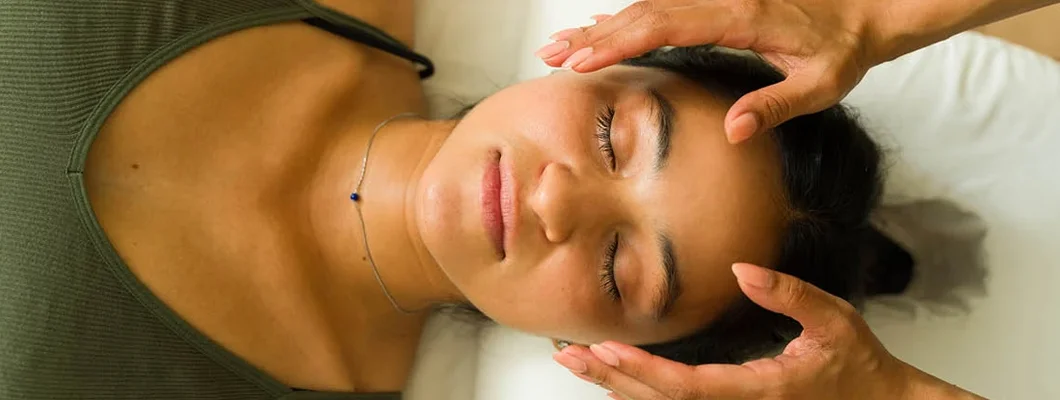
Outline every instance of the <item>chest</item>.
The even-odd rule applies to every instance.
[[[357,126],[357,120],[373,121],[397,110],[423,106],[419,84],[407,63],[296,22],[247,30],[216,39],[192,50],[158,70],[133,90],[112,113],[91,147],[85,169],[85,181],[90,203],[109,240],[130,270],[170,308],[213,341],[291,386],[310,388],[400,390],[413,357],[417,335],[396,336],[379,326],[374,315],[352,311],[339,317],[318,306],[328,294],[312,290],[312,277],[306,273],[315,262],[311,242],[300,240],[298,194],[337,126]],[[418,321],[409,321],[402,331],[418,332]],[[373,359],[393,360],[379,365],[358,362]]]

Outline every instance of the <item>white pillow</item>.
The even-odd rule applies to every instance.
[[[970,299],[970,312],[946,316],[921,311],[914,318],[882,307],[870,307],[867,318],[877,334],[896,356],[944,379],[992,398],[1035,399],[1060,398],[1058,357],[1060,349],[1060,293],[1055,287],[1060,281],[1060,145],[1060,63],[1020,47],[974,33],[966,33],[873,70],[846,101],[860,110],[879,142],[890,148],[892,165],[887,177],[885,202],[892,205],[924,200],[950,201],[981,218],[987,229],[983,244],[988,275],[984,297]],[[914,252],[926,266],[946,250],[929,241],[928,246],[914,244]],[[925,227],[957,233],[961,226]]]
[[[1060,249],[1054,236],[1060,233],[1060,161],[1060,101],[1060,64],[1027,50],[970,32],[876,68],[846,100],[861,111],[869,128],[889,151],[891,164],[887,178],[885,203],[894,205],[924,200],[947,200],[980,217],[989,228],[984,247],[991,276],[986,286],[987,296],[973,301],[969,313],[946,317],[923,313],[915,317],[870,309],[869,320],[883,341],[897,356],[936,375],[992,398],[1060,398],[1060,386],[1053,381],[1060,373],[1055,361],[1060,354],[1059,292],[1051,287],[1060,280]],[[590,23],[588,15],[618,10],[630,0],[565,1],[475,0],[426,0],[418,3],[417,48],[437,62],[438,74],[426,83],[435,116],[446,116],[512,83],[545,74],[550,70],[531,54],[552,31]],[[602,390],[578,380],[551,361],[552,345],[547,341],[499,327],[487,327],[480,337],[473,329],[442,318],[426,332],[408,395],[409,399],[576,399],[601,397]],[[930,256],[932,248],[913,250],[920,257]],[[478,343],[477,361],[471,361]],[[447,333],[455,325],[460,333]]]

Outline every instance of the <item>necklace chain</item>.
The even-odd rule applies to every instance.
[[[407,314],[413,314],[421,310],[410,311],[400,306],[390,292],[382,279],[369,247],[366,228],[361,207],[361,190],[367,168],[368,159],[372,145],[378,133],[387,125],[395,120],[414,117],[419,117],[418,113],[406,112],[389,118],[377,125],[368,139],[364,156],[362,160],[361,173],[354,190],[349,198],[354,202],[361,226],[363,243],[367,258],[370,264],[373,274],[383,293],[392,306],[398,311]]]

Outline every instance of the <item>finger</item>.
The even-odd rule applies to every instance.
[[[554,354],[553,359],[577,375],[581,375],[594,381],[606,389],[613,391],[622,397],[637,400],[671,400],[657,391],[615,369],[602,361],[586,348],[581,346],[573,345],[565,348],[561,351]]]
[[[725,130],[730,143],[738,143],[774,127],[795,117],[820,111],[838,102],[841,95],[827,79],[815,78],[813,73],[803,72],[790,76],[781,82],[755,91],[743,96],[731,107],[726,117]]]
[[[656,356],[635,347],[615,342],[606,342],[591,346],[591,350],[596,356],[622,373],[673,399],[696,398],[707,396],[742,396],[758,391],[762,386],[760,377],[751,369],[735,365],[708,364],[694,367]]]
[[[810,284],[789,275],[749,264],[733,264],[732,269],[738,280],[740,288],[752,301],[766,309],[789,316],[797,321],[806,329],[824,328],[854,312],[853,307],[848,303]]]
[[[722,18],[721,8],[713,2],[698,7],[675,8],[650,14],[645,16],[626,27],[597,40],[591,44],[593,55],[572,68],[579,72],[590,72],[645,53],[664,46],[690,46],[719,43],[730,29],[734,20],[730,18]]]
[[[644,16],[656,11],[664,9],[673,5],[686,2],[689,0],[656,0],[652,1],[640,1],[632,4],[609,18],[598,20],[594,26],[577,29],[566,29],[549,36],[558,43],[565,42],[565,50],[543,58],[546,64],[555,67],[561,66],[574,54],[579,50],[589,47],[594,42],[630,25]]]

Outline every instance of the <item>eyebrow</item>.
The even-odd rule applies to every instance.
[[[660,252],[662,256],[662,265],[664,280],[663,284],[659,287],[653,301],[653,318],[657,321],[663,319],[671,310],[674,304],[681,293],[680,281],[678,278],[678,270],[672,241],[668,235],[664,233],[659,235],[658,240]]]
[[[674,304],[681,293],[681,289],[676,259],[672,241],[668,234],[661,229],[657,239],[662,260],[663,284],[659,286],[653,300],[653,319],[659,321],[669,314]],[[652,100],[652,113],[655,118],[657,126],[656,147],[653,164],[655,172],[661,172],[666,166],[670,155],[675,116],[675,110],[672,104],[661,92],[653,88],[648,90],[649,96]]]
[[[670,101],[656,89],[649,89],[648,91],[652,100],[652,113],[655,117],[657,125],[657,129],[656,150],[654,160],[654,170],[657,172],[661,171],[666,165],[671,151],[671,145],[675,116],[675,109]]]

